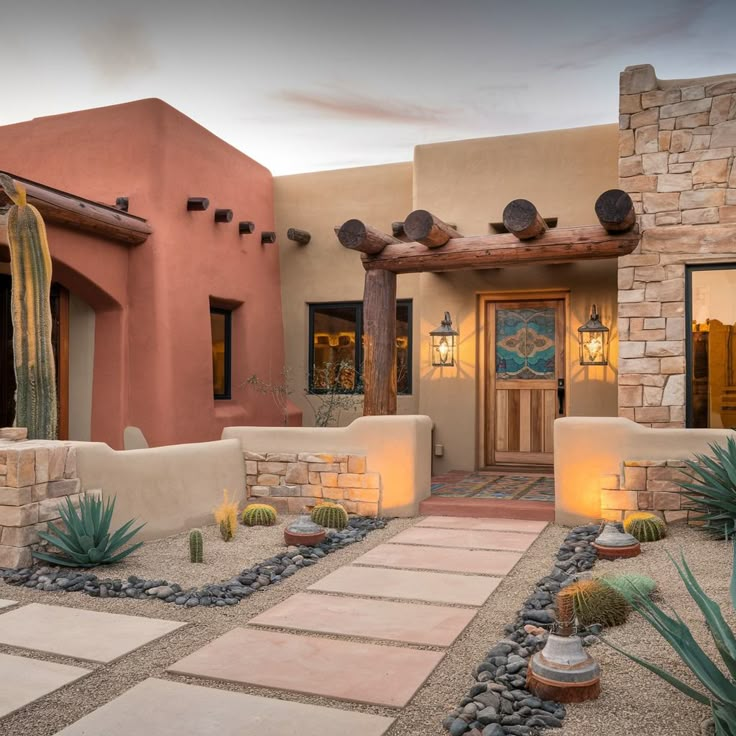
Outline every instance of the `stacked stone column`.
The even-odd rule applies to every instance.
[[[686,378],[685,269],[686,264],[736,262],[736,168],[733,164],[736,144],[736,76],[674,82],[658,80],[651,65],[628,67],[621,75],[619,159],[620,186],[633,198],[642,239],[633,254],[620,258],[618,274],[619,390],[619,415],[648,426],[663,428],[685,426]]]

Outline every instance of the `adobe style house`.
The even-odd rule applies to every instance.
[[[121,449],[126,425],[141,427],[151,445],[217,439],[224,426],[236,424],[278,424],[283,418],[273,403],[244,384],[250,375],[278,374],[284,365],[278,251],[261,234],[273,232],[272,180],[269,171],[158,99],[145,101],[39,119],[0,128],[0,169],[28,184],[30,199],[45,214],[54,272],[54,299],[62,438],[101,440]],[[0,426],[12,421],[14,380],[9,335],[9,264],[4,229],[0,229]],[[193,196],[210,200],[207,210],[200,201],[187,207]]]
[[[272,178],[267,171],[158,100],[43,119],[0,129],[0,170],[108,205],[126,196],[129,211],[114,210],[140,243],[124,242],[91,226],[50,221],[50,238],[59,285],[68,291],[69,436],[106,440],[118,448],[123,426],[138,425],[152,444],[216,438],[225,425],[283,423],[275,403],[242,384],[251,374],[278,384],[284,363],[290,370],[292,423],[314,424],[314,409],[336,363],[344,365],[339,388],[360,391],[373,364],[376,321],[395,320],[396,412],[432,417],[434,472],[491,467],[538,469],[552,464],[553,422],[558,417],[624,417],[653,428],[724,427],[736,425],[736,170],[736,77],[659,81],[651,67],[631,67],[622,74],[619,124],[417,146],[412,162]],[[617,188],[629,192],[637,215],[636,229],[611,236],[598,222],[594,203],[603,192]],[[504,208],[519,197],[531,201],[549,226],[544,233],[524,242],[503,231]],[[351,219],[370,225],[391,244],[364,258],[339,243],[334,230]],[[419,209],[452,225],[449,243],[433,249],[412,241],[403,225]],[[594,305],[609,338],[607,362],[580,360],[581,329],[590,320]],[[452,322],[441,328],[455,343],[449,360],[437,360],[431,337],[448,315]],[[190,197],[209,197],[208,211],[186,211]],[[230,313],[230,352],[222,351],[222,327]],[[481,256],[446,266],[463,247]],[[232,208],[233,222],[216,223],[214,210]],[[238,221],[255,222],[254,234],[239,234]],[[370,275],[373,303],[364,305],[364,287]],[[385,407],[394,399],[389,382],[383,382]],[[231,398],[217,392],[230,375]],[[342,413],[339,422],[346,425],[359,411]]]

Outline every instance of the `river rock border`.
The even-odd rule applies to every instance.
[[[259,590],[278,583],[305,568],[316,564],[327,555],[364,539],[372,531],[386,527],[387,520],[370,517],[351,517],[347,527],[341,531],[330,531],[322,543],[313,547],[290,547],[284,553],[274,556],[243,570],[240,574],[226,581],[188,589],[164,579],[148,580],[132,576],[127,579],[101,578],[96,574],[77,569],[45,566],[19,569],[0,569],[0,576],[7,584],[51,592],[80,592],[94,597],[107,598],[156,599],[186,607],[235,605]]]
[[[539,729],[561,727],[566,710],[564,705],[553,701],[542,701],[526,689],[527,666],[532,655],[544,646],[548,632],[542,627],[551,627],[555,620],[554,606],[556,593],[579,574],[592,569],[598,556],[591,544],[601,530],[598,524],[577,527],[569,532],[559,550],[552,572],[538,581],[532,594],[528,597],[513,623],[505,627],[507,638],[496,643],[488,652],[473,674],[476,684],[472,686],[457,708],[443,720],[443,726],[453,736],[529,736]],[[586,645],[596,640],[593,634],[599,632],[598,627],[591,627],[584,639]]]

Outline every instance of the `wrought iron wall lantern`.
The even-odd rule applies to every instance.
[[[439,327],[430,332],[432,357],[432,366],[441,367],[450,367],[455,365],[456,351],[456,339],[459,334],[452,326],[452,321],[449,312],[445,312],[444,318]]]
[[[585,324],[578,328],[579,338],[579,349],[580,365],[603,366],[608,365],[609,328],[602,324],[595,304],[593,304],[590,319]]]

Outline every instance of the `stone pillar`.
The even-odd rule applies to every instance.
[[[736,76],[673,82],[658,80],[652,66],[627,67],[620,80],[619,186],[629,193],[634,201],[642,241],[632,254],[619,259],[618,331],[619,335],[619,415],[656,428],[684,427],[686,418],[686,366],[685,349],[688,326],[685,322],[685,264],[702,262],[736,262],[736,170],[733,153],[736,146]]]
[[[0,440],[0,567],[16,568],[30,566],[32,562],[31,551],[42,544],[37,532],[46,530],[48,521],[59,519],[58,506],[69,496],[76,502],[81,498],[80,483],[76,469],[76,452],[72,444],[59,441]]]

